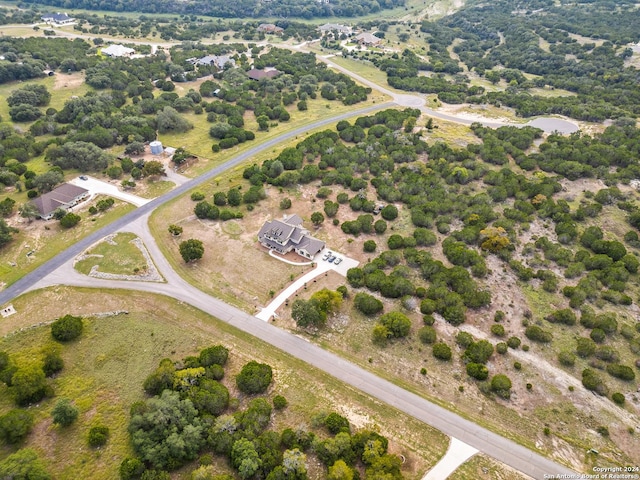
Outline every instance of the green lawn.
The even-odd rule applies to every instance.
[[[138,247],[133,241],[138,237],[131,233],[118,233],[113,238],[108,241],[104,241],[84,253],[90,256],[76,263],[75,268],[80,272],[86,275],[90,273],[93,267],[96,266],[99,272],[106,273],[124,275],[131,275],[136,273],[136,269],[143,271],[147,265],[146,259]]]
[[[123,458],[131,453],[127,432],[129,405],[145,397],[141,387],[145,377],[152,372],[162,358],[180,359],[210,345],[220,343],[232,350],[223,383],[235,394],[234,377],[244,363],[253,359],[270,364],[274,369],[274,384],[268,395],[284,394],[289,403],[287,409],[273,416],[273,428],[308,426],[313,414],[334,410],[354,419],[363,427],[376,429],[389,438],[391,451],[405,455],[407,462],[403,470],[406,479],[418,479],[443,455],[448,443],[444,435],[425,425],[361,394],[294,358],[189,306],[165,297],[133,292],[56,287],[22,296],[13,301],[18,313],[8,319],[13,330],[42,321],[47,321],[68,312],[85,316],[83,333],[80,340],[61,346],[65,369],[51,382],[56,396],[30,408],[37,420],[37,426],[24,445],[37,449],[54,478],[91,478],[98,480],[118,478],[117,469]],[[51,341],[48,326],[22,330],[0,340],[0,350],[6,350],[19,365],[36,361],[43,347]],[[70,397],[81,411],[78,421],[66,430],[50,424],[51,409],[59,397]],[[87,448],[86,437],[89,428],[99,422],[110,426],[110,439],[105,447],[98,451]],[[4,385],[0,390],[0,412],[5,413],[12,405]],[[91,312],[127,310],[128,314],[98,318],[90,317]],[[192,465],[175,474],[174,479],[188,479]],[[214,457],[224,471],[227,461]],[[8,455],[10,448],[2,446],[0,456]],[[4,333],[9,325],[2,325]]]

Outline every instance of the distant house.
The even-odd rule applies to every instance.
[[[332,32],[336,32],[339,34],[344,34],[348,35],[352,33],[352,28],[344,25],[331,23],[327,23],[317,28],[324,35]]]
[[[293,250],[299,255],[308,259],[313,259],[325,246],[325,242],[317,239],[309,235],[308,231],[302,227],[303,220],[296,214],[290,216],[286,216],[281,220],[277,219],[265,222],[258,234],[258,239],[263,246],[281,254],[285,254]]]
[[[38,209],[39,217],[46,220],[53,218],[54,212],[58,209],[68,210],[90,196],[89,190],[72,184],[64,183],[53,190],[34,199],[30,202]]]
[[[70,17],[65,13],[56,13],[46,14],[40,17],[43,21],[49,24],[62,25],[67,25],[72,23],[76,20],[74,18]]]
[[[105,55],[112,57],[131,57],[135,52],[135,50],[124,46],[119,44],[113,44],[102,49],[101,52]]]
[[[257,29],[258,32],[274,34],[278,34],[282,33],[284,29],[273,24],[267,23],[263,23],[258,26]]]
[[[356,35],[355,40],[362,45],[373,46],[377,45],[381,43],[381,39],[370,33],[366,32]]]
[[[263,78],[274,78],[282,72],[275,69],[267,70],[262,70],[252,69],[247,72],[248,77],[253,80],[259,80]]]
[[[228,56],[223,56],[210,55],[197,59],[189,59],[188,61],[193,64],[199,66],[215,66],[220,70],[224,69],[227,64],[230,64],[231,66],[235,66],[235,61]]]

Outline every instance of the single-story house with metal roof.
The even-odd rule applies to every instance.
[[[276,34],[282,33],[284,29],[275,25],[276,24],[267,23],[263,23],[258,26],[257,29],[258,32]]]
[[[339,24],[332,23],[328,23],[318,27],[318,29],[322,34],[326,34],[330,32],[336,32],[340,34],[344,34],[348,35],[352,33],[352,27]]]
[[[380,44],[382,40],[378,37],[372,34],[367,32],[363,32],[356,36],[355,40],[362,45],[368,45],[372,46]]]
[[[31,202],[37,209],[39,213],[39,217],[45,220],[53,219],[54,213],[57,209],[69,210],[74,206],[80,203],[91,194],[87,189],[71,184],[65,183],[57,187],[52,191],[35,198]]]
[[[207,55],[207,56],[191,61],[193,59],[189,59],[190,63],[200,66],[214,66],[221,70],[228,64],[235,67],[235,61],[228,56]]]
[[[101,52],[105,55],[112,57],[122,57],[126,56],[128,57],[132,56],[135,52],[135,50],[124,46],[119,44],[112,44],[107,47],[102,49]]]
[[[74,18],[70,17],[65,13],[61,13],[54,13],[46,14],[41,16],[42,21],[51,24],[62,25],[72,24],[75,20]]]
[[[248,77],[253,80],[259,80],[263,78],[274,78],[282,72],[275,69],[265,70],[252,69],[247,72]]]
[[[293,250],[299,255],[308,259],[312,259],[325,248],[325,242],[310,236],[308,231],[302,226],[303,220],[296,214],[289,216],[284,216],[282,220],[277,219],[268,221],[263,225],[258,234],[258,239],[262,245],[283,255]]]

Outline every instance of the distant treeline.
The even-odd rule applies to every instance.
[[[332,0],[328,2],[313,0],[275,0],[268,2],[261,2],[257,0],[239,0],[232,2],[225,0],[190,0],[178,2],[171,0],[120,0],[116,2],[101,0],[38,0],[37,3],[62,8],[76,8],[92,10],[121,11],[131,12],[193,14],[229,18],[236,17],[240,18],[275,17],[290,17],[305,18],[338,16],[353,17],[374,13],[382,9],[387,9],[405,5],[405,0]],[[26,3],[36,3],[28,0]]]

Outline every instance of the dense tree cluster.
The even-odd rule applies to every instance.
[[[145,382],[145,390],[153,397],[132,405],[129,433],[137,457],[124,459],[120,467],[121,479],[158,478],[203,454],[211,459],[193,472],[193,478],[208,478],[211,462],[218,458],[225,459],[241,479],[259,478],[302,480],[307,479],[307,456],[314,455],[329,472],[348,474],[351,478],[358,469],[365,469],[368,475],[397,479],[402,479],[400,458],[387,452],[388,440],[382,436],[369,430],[353,432],[347,419],[336,413],[322,413],[314,420],[319,432],[288,428],[278,431],[270,429],[274,412],[270,403],[263,397],[252,397],[243,408],[229,409],[229,392],[219,380],[223,379],[229,352],[224,346],[216,345],[202,350],[198,356],[185,357],[180,363],[165,358]],[[245,364],[235,380],[241,392],[255,395],[261,393],[271,384],[273,372],[269,365],[251,361]],[[272,399],[276,412],[287,407],[287,400],[279,394]]]
[[[250,17],[258,18],[269,17],[287,18],[292,17],[306,18],[338,16],[343,17],[352,17],[375,13],[381,9],[392,8],[404,5],[404,0],[382,0],[378,2],[370,0],[334,0],[330,3],[319,3],[312,0],[298,1],[294,2],[289,0],[275,0],[265,3],[254,0],[244,0],[231,3],[220,0],[210,1],[205,4],[192,0],[177,3],[165,0],[123,0],[116,4],[104,4],[91,0],[49,0],[47,4],[68,8],[74,8],[90,10],[104,10],[151,13],[170,13],[204,15],[214,17],[230,18],[237,17],[241,18]]]

